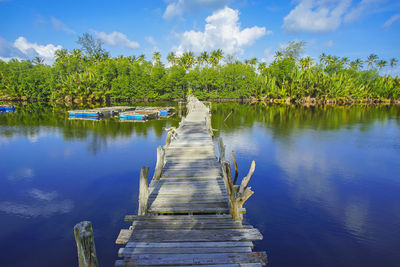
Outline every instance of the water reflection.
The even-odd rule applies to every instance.
[[[400,259],[397,249],[400,245],[400,179],[400,108],[393,106],[312,107],[280,106],[252,106],[235,103],[213,104],[212,126],[224,140],[227,159],[231,159],[231,150],[235,150],[239,166],[239,179],[247,174],[252,159],[256,160],[256,171],[250,185],[255,193],[246,204],[247,211],[246,218],[264,234],[264,240],[257,244],[257,250],[267,250],[271,266],[397,266]],[[123,221],[124,215],[137,212],[137,189],[140,166],[155,167],[156,147],[165,143],[165,127],[178,126],[179,116],[142,123],[124,123],[115,118],[97,121],[68,120],[67,109],[80,109],[85,107],[67,107],[46,103],[18,105],[16,113],[0,114],[0,149],[4,156],[0,161],[0,251],[9,251],[0,255],[0,265],[25,265],[14,262],[22,252],[25,260],[39,259],[38,254],[49,255],[56,250],[58,257],[44,257],[35,266],[76,266],[76,258],[71,230],[76,222],[83,220],[92,220],[95,228],[96,242],[102,265],[111,266],[119,250],[113,245],[120,228],[128,227]],[[16,234],[29,248],[14,250],[2,245],[14,242]],[[53,249],[47,246],[55,240],[59,243]],[[29,228],[31,236],[28,240],[24,235]],[[62,225],[62,230],[55,229],[54,225]],[[173,103],[161,103],[165,106],[177,105]],[[38,235],[44,240],[38,241]]]

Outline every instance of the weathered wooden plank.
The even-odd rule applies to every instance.
[[[126,244],[130,238],[132,234],[133,231],[129,229],[121,229],[116,241],[116,244]]]
[[[248,241],[261,240],[262,236],[260,232],[256,229],[224,229],[220,230],[163,230],[159,231],[153,230],[147,230],[133,231],[129,241],[143,241],[152,242],[156,241],[161,242],[196,242],[219,241]]]
[[[160,243],[140,242],[128,242],[125,246],[129,248],[140,247],[154,247],[154,248],[158,247],[177,248],[195,248],[206,247],[210,248],[210,247],[214,248],[225,247],[253,247],[253,242],[178,242]]]
[[[253,227],[248,225],[244,225],[233,223],[222,224],[222,223],[218,224],[202,223],[183,223],[177,224],[171,223],[165,224],[167,223],[156,224],[158,223],[149,224],[145,224],[141,223],[141,224],[134,223],[133,228],[134,226],[135,232],[136,231],[140,229],[155,229],[162,230],[160,229],[171,230],[189,230],[194,229],[192,230],[225,229],[252,229]]]
[[[146,248],[120,248],[118,252],[118,257],[131,257],[135,254],[174,254],[194,254],[217,253],[240,253],[251,252],[251,247],[219,247],[217,250],[214,246],[210,248],[150,248],[152,249]]]
[[[185,213],[183,214],[192,213],[200,213],[204,214],[205,213],[212,214],[219,213],[228,214],[229,212],[229,208],[215,207],[196,207],[189,206],[185,207],[150,207],[149,209],[149,213],[166,214]]]
[[[210,219],[208,220],[217,219],[228,219],[232,220],[232,216],[230,215],[181,215],[171,216],[173,215],[165,216],[157,216],[151,215],[147,216],[129,215],[128,215],[124,218],[129,218],[133,220],[195,220],[206,219],[204,220]]]
[[[260,263],[261,259],[253,253],[209,253],[205,254],[139,254],[135,254],[130,257],[124,258],[125,264],[129,261],[128,266],[149,265],[156,265],[173,266],[185,264],[199,265],[210,264],[242,263]]]

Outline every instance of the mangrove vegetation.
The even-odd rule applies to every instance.
[[[254,102],[266,103],[271,102],[308,102],[342,103],[351,102],[383,102],[400,100],[400,78],[379,74],[383,68],[392,68],[397,65],[397,59],[383,60],[373,53],[364,59],[356,59],[352,61],[346,57],[341,58],[331,55],[322,54],[319,58],[301,57],[305,43],[292,41],[284,48],[276,52],[274,60],[270,63],[261,62],[256,58],[240,61],[233,55],[225,55],[221,49],[210,52],[204,52],[197,55],[191,52],[186,52],[179,56],[172,52],[166,56],[168,63],[163,63],[160,52],[154,52],[152,59],[146,59],[144,55],[111,57],[100,42],[87,33],[78,38],[80,48],[70,50],[62,49],[55,52],[55,63],[46,66],[41,58],[20,61],[13,59],[8,62],[0,61],[0,100],[45,100],[61,102],[132,101],[155,99],[163,100],[184,98],[189,90],[200,99],[215,99],[219,98],[240,99],[250,99]]]

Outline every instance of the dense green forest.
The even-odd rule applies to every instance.
[[[343,58],[322,54],[317,60],[310,57],[301,57],[305,42],[291,42],[284,48],[276,52],[273,62],[268,65],[254,58],[240,62],[232,55],[224,55],[220,49],[195,55],[191,52],[186,52],[179,56],[172,52],[167,56],[168,66],[163,63],[159,52],[155,52],[152,59],[146,60],[144,55],[111,58],[100,42],[87,33],[78,38],[80,48],[69,50],[64,49],[56,51],[54,65],[44,65],[41,57],[31,60],[12,60],[8,62],[0,61],[0,99],[47,100],[63,102],[152,99],[169,99],[184,98],[189,89],[193,94],[202,99],[219,98],[234,98],[251,99],[255,102],[312,102],[316,101],[339,102],[387,101],[400,98],[400,81],[399,77],[380,76],[379,69],[393,67],[397,64],[397,59],[393,58],[389,62],[372,53],[366,60],[357,59],[351,62],[348,58]]]

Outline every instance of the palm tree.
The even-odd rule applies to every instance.
[[[311,67],[314,63],[313,59],[309,56],[308,56],[304,58],[303,57],[300,61],[300,64],[302,69],[307,69]]]
[[[395,67],[397,65],[398,61],[396,58],[392,58],[390,61],[390,64],[391,68]]]
[[[326,64],[327,62],[327,57],[325,53],[322,53],[319,58],[320,62],[321,63],[322,63]]]
[[[32,63],[36,65],[42,65],[44,61],[44,59],[38,56],[37,56],[33,59]]]
[[[145,61],[145,56],[146,55],[142,54],[137,57],[137,61],[141,63]]]
[[[220,61],[223,57],[223,53],[221,49],[216,49],[218,50],[214,50],[211,52],[210,59],[211,64],[214,66],[218,65]]]
[[[388,62],[385,60],[378,60],[376,63],[376,64],[379,68],[379,70],[380,70],[385,67],[386,67]]]
[[[358,69],[362,68],[363,62],[361,59],[358,58],[350,63],[350,67],[354,69],[355,70],[360,70]]]
[[[159,64],[160,62],[161,57],[161,53],[157,51],[156,50],[153,54],[153,59],[155,62],[155,63]]]
[[[175,53],[174,52],[170,52],[167,56],[167,58],[168,62],[172,64],[173,65],[175,65],[177,62],[177,58]]]
[[[375,54],[369,54],[371,55],[367,58],[366,63],[368,63],[368,67],[372,68],[371,67],[377,62],[378,59],[378,56]]]
[[[267,66],[268,65],[264,62],[262,62],[258,65],[257,69],[260,73],[261,75],[263,73]]]
[[[283,53],[280,51],[276,51],[275,56],[275,57],[278,61],[282,59],[283,57]]]
[[[192,67],[195,62],[195,57],[193,53],[194,52],[185,52],[179,59],[179,61],[180,65],[184,67],[186,70],[187,71]]]
[[[209,53],[208,55],[207,51],[203,51],[205,52],[202,52],[200,56],[202,60],[202,62],[208,64],[209,62]]]
[[[341,60],[342,64],[346,66],[349,66],[349,63],[350,61],[348,57],[343,57]]]

